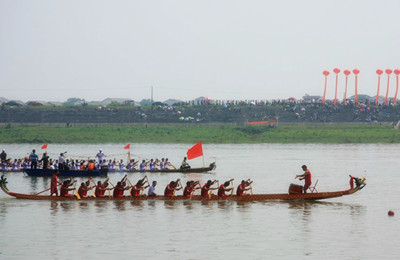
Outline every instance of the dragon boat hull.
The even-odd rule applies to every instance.
[[[91,171],[71,170],[58,170],[58,176],[61,177],[106,177],[108,173],[108,170],[104,169],[103,169],[99,171]],[[55,170],[47,169],[23,169],[23,173],[24,171],[28,176],[35,177],[51,177],[53,174]]]
[[[9,191],[6,186],[6,179],[2,177],[0,183],[0,187],[5,193],[18,199],[39,200],[67,201],[80,200],[84,201],[103,200],[131,200],[135,201],[150,200],[163,200],[167,201],[182,200],[207,201],[272,201],[276,200],[287,201],[311,201],[334,198],[340,197],[353,194],[362,189],[366,185],[357,186],[352,189],[340,191],[297,194],[259,194],[239,196],[236,195],[221,197],[213,195],[209,197],[202,197],[198,195],[189,197],[181,196],[140,196],[130,197],[132,196],[116,197],[109,196],[101,197],[90,197],[78,198],[74,196],[63,197],[59,196],[38,195],[17,193]]]
[[[123,172],[132,173],[138,173],[136,172],[143,173],[181,173],[185,174],[192,173],[206,173],[212,171],[216,169],[216,165],[215,163],[211,163],[208,167],[192,168],[184,169],[169,169],[159,170],[161,169],[153,170],[143,170],[145,171],[135,170],[132,171],[128,170],[127,170]],[[115,172],[118,172],[116,169]],[[110,170],[110,172],[112,171],[114,170]]]

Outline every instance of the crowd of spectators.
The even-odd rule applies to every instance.
[[[360,100],[357,104],[351,99],[347,100],[345,105],[342,100],[335,104],[329,99],[323,104],[320,99],[300,99],[291,98],[287,99],[263,100],[213,100],[209,99],[188,101],[168,105],[156,101],[152,106],[118,107],[118,106],[99,108],[82,107],[59,109],[36,109],[28,110],[21,108],[0,111],[0,123],[58,123],[62,122],[77,123],[235,123],[242,124],[247,122],[277,119],[281,122],[292,122],[296,123],[319,122],[398,122],[400,118],[400,105],[388,102],[388,105],[376,105],[368,99]]]

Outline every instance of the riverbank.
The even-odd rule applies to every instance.
[[[187,125],[143,125],[134,126],[118,125],[87,125],[61,126],[57,125],[21,126],[6,125],[0,127],[0,143],[194,143],[200,141],[207,143],[400,143],[400,132],[389,125],[325,124],[284,125],[280,124],[278,127],[262,126],[246,126],[224,125],[217,126]]]

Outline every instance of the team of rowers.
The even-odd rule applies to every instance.
[[[91,191],[93,197],[106,197],[106,191],[109,191],[108,197],[120,198],[124,197],[125,191],[129,190],[129,196],[133,197],[144,196],[158,196],[156,189],[157,181],[154,181],[150,184],[146,176],[133,185],[125,175],[115,186],[107,178],[104,182],[98,181],[97,184],[90,178],[86,182],[82,182],[78,189],[76,189],[76,180],[69,179],[62,182],[63,183],[58,182],[57,173],[54,173],[52,178],[50,190],[50,195],[62,196],[64,197],[73,196],[80,198],[89,197],[88,192]],[[233,183],[234,179],[227,181],[220,185],[218,180],[208,180],[202,187],[199,181],[187,181],[185,187],[182,186],[180,178],[175,181],[171,181],[165,188],[163,196],[176,196],[176,191],[183,190],[183,196],[190,198],[190,197],[194,195],[195,191],[201,189],[201,197],[211,197],[214,190],[217,190],[217,196],[222,197],[234,195]],[[252,195],[252,182],[249,178],[248,180],[242,180],[236,190],[236,195],[241,196],[246,195],[249,190]],[[57,186],[61,186],[59,195]],[[144,191],[148,188],[147,195]]]
[[[109,171],[150,171],[167,170],[173,168],[177,168],[169,162],[168,158],[143,160],[141,162],[134,159],[129,159],[126,163],[122,160],[111,159],[109,160],[104,159],[105,155],[100,148],[100,150],[95,156],[96,159],[82,160],[84,159],[79,160],[67,159],[66,156],[67,152],[60,153],[58,159],[51,159],[45,151],[40,159],[35,150],[32,150],[29,156],[22,159],[8,159],[4,149],[0,157],[1,161],[1,171],[19,171],[23,169],[40,169],[63,170],[90,170],[90,171],[103,169],[103,167],[107,167]],[[183,164],[187,165],[185,158]]]

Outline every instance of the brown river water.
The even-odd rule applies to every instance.
[[[205,165],[216,160],[217,169],[210,174],[148,174],[149,181],[158,180],[157,192],[162,193],[168,181],[180,178],[184,181],[194,179],[204,182],[210,179],[217,179],[221,182],[235,177],[235,187],[240,180],[250,178],[254,181],[253,187],[254,193],[286,193],[290,183],[302,184],[294,178],[296,174],[302,174],[301,165],[306,164],[312,172],[313,181],[319,180],[317,190],[322,191],[348,190],[349,174],[367,178],[367,187],[354,195],[314,202],[260,202],[138,201],[80,201],[62,202],[18,200],[0,192],[0,259],[207,259],[400,259],[399,235],[400,227],[400,185],[399,158],[400,144],[335,145],[327,144],[203,144]],[[131,144],[132,159],[168,157],[172,163],[179,165],[191,144]],[[50,144],[47,152],[55,154],[66,151],[71,156],[94,156],[100,148],[110,159],[117,158],[126,159],[125,144],[112,144],[86,145],[78,144],[62,145]],[[29,193],[39,192],[49,187],[49,179],[28,177],[21,173],[5,173],[9,189],[14,192]],[[19,145],[3,144],[0,149],[5,149],[11,158],[24,157],[33,149],[40,151],[40,145],[24,144]],[[198,158],[188,162],[194,167],[203,167],[203,158]],[[115,184],[125,173],[110,173],[109,177]],[[128,174],[132,183],[145,175],[138,173]],[[394,217],[388,217],[388,209],[396,212]]]

